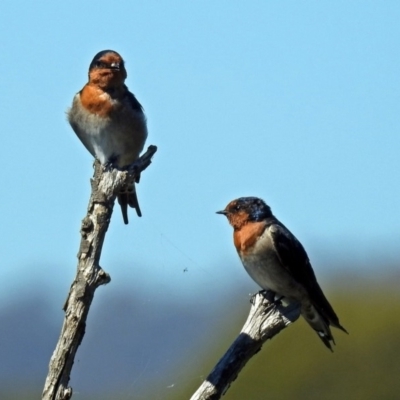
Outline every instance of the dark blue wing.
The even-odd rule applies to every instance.
[[[283,267],[287,269],[296,281],[300,283],[307,291],[315,307],[334,325],[343,329],[340,325],[337,316],[322,291],[317,281],[306,252],[302,245],[288,229],[277,220],[269,227],[275,249]]]
[[[126,86],[125,85],[126,91],[126,95],[125,95],[128,101],[128,102],[132,108],[133,109],[137,111],[142,112],[144,111],[142,106],[136,98],[133,93],[130,92]]]

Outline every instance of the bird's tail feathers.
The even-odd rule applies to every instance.
[[[317,313],[321,315],[327,324],[339,329],[348,334],[347,330],[341,325],[337,316],[335,312],[323,293],[321,289],[317,283],[313,288],[313,294],[311,302],[315,307]]]
[[[133,193],[129,193],[128,196],[128,204],[130,207],[135,209],[138,216],[141,217],[142,215],[139,204],[136,192],[135,190]]]
[[[334,321],[330,321],[331,326],[332,326],[341,330],[347,334],[349,334],[349,332],[341,325],[340,324],[338,321],[332,322]]]
[[[328,319],[327,319],[320,313],[317,310],[313,305],[309,305],[306,307],[302,307],[301,313],[309,325],[317,332],[318,336],[327,348],[333,352],[332,344],[335,345],[335,341],[331,332]]]
[[[120,205],[125,225],[129,223],[128,216],[128,205],[136,210],[137,215],[140,217],[142,216],[137,196],[134,182],[127,184],[127,187],[123,187],[117,197]]]
[[[130,223],[129,222],[127,213],[128,199],[128,194],[124,193],[119,193],[117,197],[118,198],[118,202],[120,205],[124,222],[126,224]]]

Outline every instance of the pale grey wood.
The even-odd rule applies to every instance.
[[[265,341],[272,338],[298,318],[300,314],[300,308],[299,304],[292,304],[286,307],[282,306],[270,301],[264,296],[263,292],[258,292],[252,299],[252,303],[249,315],[239,335],[231,346],[193,396],[189,400],[216,400],[221,398],[229,388],[231,383],[235,380],[242,369],[246,364],[261,348]]]
[[[138,177],[140,173],[150,165],[151,159],[157,150],[156,146],[150,146],[145,154],[129,167],[129,171],[119,171],[115,169],[105,170],[97,160],[95,166],[94,178],[91,180],[92,190],[86,217],[83,219],[80,232],[82,237],[78,254],[78,264],[76,276],[72,284],[66,301],[64,305],[65,316],[60,336],[50,361],[48,374],[42,396],[42,400],[69,400],[72,396],[72,388],[68,386],[75,355],[85,333],[86,321],[95,290],[100,286],[110,282],[110,277],[99,265],[102,247],[112,214],[116,195],[123,185],[130,179]]]

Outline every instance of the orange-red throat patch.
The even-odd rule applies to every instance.
[[[108,116],[111,113],[113,106],[111,102],[106,93],[105,93],[99,88],[93,85],[88,84],[81,90],[80,97],[82,106],[90,112],[104,117]]]
[[[245,224],[239,229],[234,230],[234,243],[236,248],[238,252],[244,254],[251,250],[260,236],[262,235],[265,230],[266,224],[264,220],[259,222],[250,222]]]

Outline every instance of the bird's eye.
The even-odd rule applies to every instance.
[[[97,68],[106,68],[106,64],[105,63],[101,61],[97,61],[95,65],[96,65]]]

